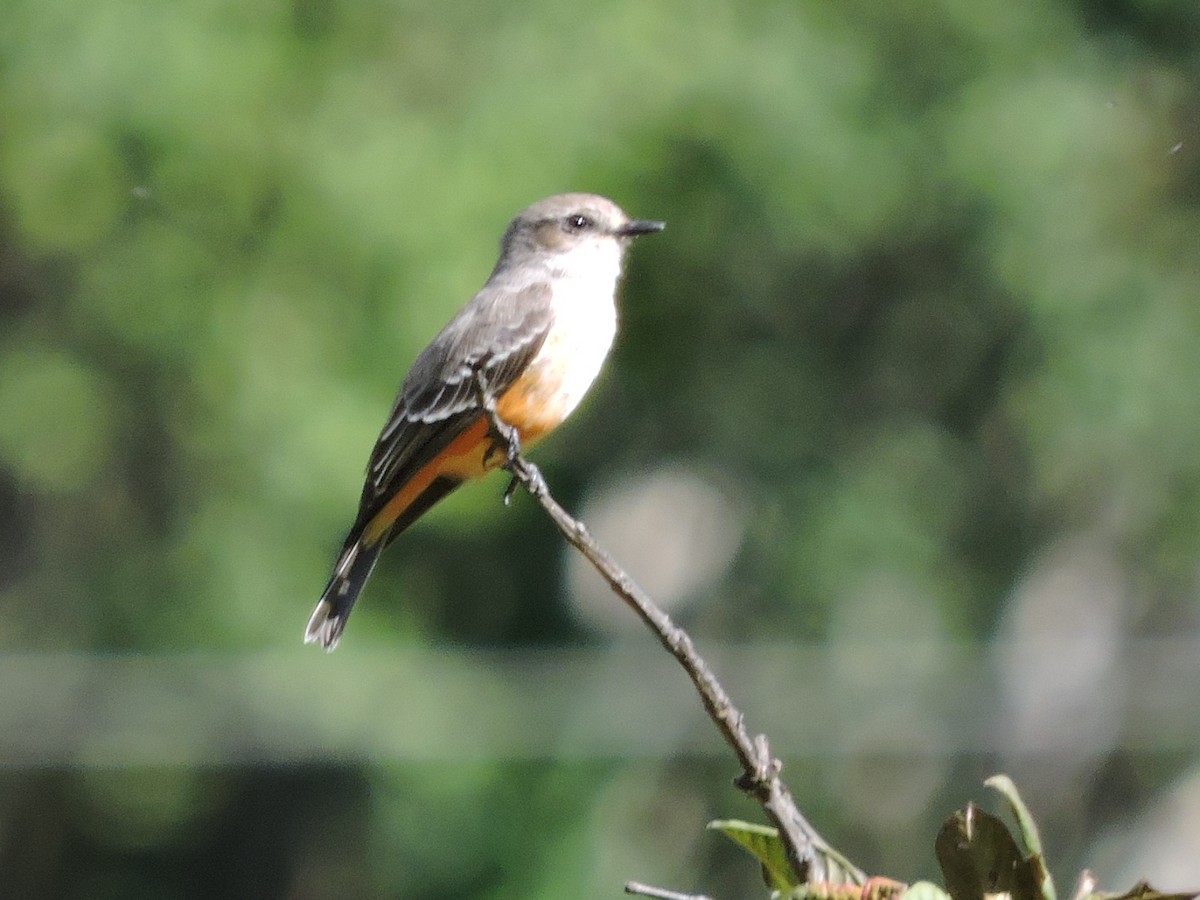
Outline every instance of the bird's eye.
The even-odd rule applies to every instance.
[[[567,230],[573,232],[581,231],[592,227],[594,223],[590,218],[582,214],[573,214],[566,218],[564,224]]]

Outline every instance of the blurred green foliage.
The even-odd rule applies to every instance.
[[[844,598],[871,572],[923,603],[930,637],[986,639],[1016,580],[1057,535],[1098,531],[1138,585],[1137,631],[1193,629],[1200,539],[1200,352],[1200,94],[1200,7],[1192,0],[980,0],[753,2],[458,3],[7,0],[0,50],[0,651],[235,653],[295,645],[356,502],[362,465],[408,362],[486,276],[508,217],[537,198],[569,188],[607,193],[633,214],[669,220],[668,233],[636,247],[625,288],[621,344],[594,398],[537,456],[568,506],[592,484],[678,459],[718,475],[751,510],[747,539],[723,594],[689,621],[702,640],[824,639]],[[693,821],[734,813],[724,767],[676,762],[651,775],[632,761],[572,762],[360,765],[333,758],[284,767],[7,770],[0,776],[0,866],[13,897],[615,897],[640,838],[650,841],[681,790],[706,807]],[[501,508],[498,481],[459,493],[395,547],[368,590],[342,649],[419,641],[515,647],[592,641],[561,601],[560,543],[527,502]],[[674,846],[680,858],[661,865],[680,888],[746,884],[718,848]],[[795,793],[833,837],[854,832],[813,761],[795,769]],[[857,851],[895,877],[914,876],[908,843],[860,837]],[[962,801],[938,795],[929,823]],[[970,762],[961,762],[949,787],[973,781]]]

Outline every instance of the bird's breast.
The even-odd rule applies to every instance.
[[[578,405],[598,375],[612,346],[617,326],[617,316],[614,298],[616,278],[608,280],[560,278],[556,280],[552,296],[553,322],[544,343],[525,371],[499,401],[498,412],[505,421],[517,427],[526,442],[536,439],[561,423]]]

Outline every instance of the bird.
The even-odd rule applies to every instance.
[[[631,218],[615,202],[594,193],[563,193],[536,202],[514,217],[501,238],[499,258],[485,284],[415,358],[370,456],[356,518],[345,539],[328,582],[306,627],[304,640],[332,651],[339,644],[349,615],[384,549],[428,510],[467,481],[479,478],[506,462],[506,452],[497,445],[481,384],[502,424],[515,431],[518,446],[526,449],[563,422],[578,405],[597,377],[611,349],[617,329],[616,295],[626,252],[636,237],[664,230],[664,222]]]

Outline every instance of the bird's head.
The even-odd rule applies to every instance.
[[[655,221],[632,219],[614,202],[598,195],[582,193],[567,193],[547,198],[525,209],[511,222],[502,240],[500,265],[504,267],[516,264],[542,263],[561,271],[570,271],[591,262],[609,261],[618,267],[625,250],[635,237],[663,230],[665,223]]]

